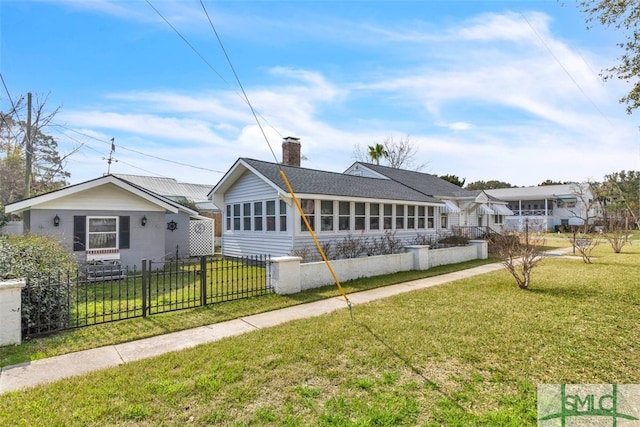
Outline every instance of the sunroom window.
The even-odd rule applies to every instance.
[[[385,230],[389,230],[392,229],[393,208],[391,204],[384,204],[383,213],[384,217],[383,218],[383,225]]]
[[[351,214],[350,211],[350,202],[339,202],[339,230],[350,230],[350,218]]]
[[[369,222],[370,220],[369,229],[372,230],[379,230],[380,228],[380,205],[378,204],[371,204],[370,207],[370,213]]]
[[[321,231],[333,231],[333,223],[334,219],[333,210],[333,201],[329,200],[321,200]]]
[[[355,230],[365,230],[366,216],[365,203],[356,202],[354,208],[355,210]]]
[[[314,200],[310,199],[302,199],[300,202],[301,207],[305,216],[306,216],[307,220],[312,231],[316,230],[315,229],[315,204]],[[302,231],[308,231],[305,223],[303,218],[301,217],[300,225]]]

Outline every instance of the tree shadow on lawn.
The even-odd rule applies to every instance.
[[[561,298],[570,298],[574,299],[577,298],[590,299],[600,294],[600,293],[589,287],[585,286],[576,286],[572,285],[568,286],[559,285],[554,287],[546,287],[542,288],[536,287],[529,288],[528,291],[534,294],[545,295]]]

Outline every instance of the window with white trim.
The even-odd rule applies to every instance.
[[[427,208],[427,228],[435,228],[435,209],[432,205]]]
[[[251,209],[251,203],[244,203],[243,206],[243,230],[246,231],[251,231],[251,224],[252,220]]]
[[[303,211],[306,217],[310,227],[312,231],[315,231],[315,204],[314,200],[310,199],[302,199],[300,202]],[[300,227],[302,231],[308,231],[303,219],[301,215]]]
[[[445,213],[441,214],[441,228],[446,229],[448,228],[448,214],[443,214]]]
[[[339,226],[339,230],[343,231],[346,230],[350,230],[350,221],[351,215],[350,206],[350,202],[343,202],[342,200],[339,204],[339,215],[338,220]]]
[[[426,222],[425,221],[425,214],[426,210],[424,206],[419,206],[418,209],[418,228],[420,229],[424,229],[425,227]]]
[[[280,229],[279,231],[284,232],[288,231],[287,230],[287,209],[286,211],[287,206],[285,202],[282,200],[280,200],[279,207]]]
[[[228,231],[232,230],[232,207],[231,205],[227,205],[226,208],[226,228]]]
[[[385,230],[389,230],[392,229],[393,221],[392,223],[393,217],[393,206],[390,204],[384,204],[383,213],[384,217],[383,218],[383,225]]]
[[[400,230],[405,228],[405,219],[404,214],[405,210],[405,206],[398,204],[400,205],[396,205],[396,211],[395,228],[396,230]]]
[[[497,224],[503,224],[504,215],[495,215],[494,218],[494,223]]]
[[[87,249],[118,249],[118,217],[87,217]]]
[[[377,204],[370,204],[369,211],[369,229],[372,230],[379,230],[380,228],[380,205],[376,203]]]
[[[275,200],[267,200],[266,203],[266,227],[267,231],[276,231],[276,217]]]
[[[332,200],[321,200],[321,210],[320,214],[321,226],[321,231],[332,231],[334,228],[333,224],[334,222],[334,210],[333,206],[334,204]]]
[[[415,229],[415,224],[416,226],[415,219],[415,215],[416,211],[415,206],[411,205],[410,204],[407,208],[407,228],[410,229]]]
[[[366,203],[358,202],[354,204],[355,224],[355,230],[365,230],[366,224],[366,212],[365,207]]]
[[[233,229],[236,230],[240,230],[241,226],[241,205],[239,204],[234,204],[233,207]]]
[[[257,231],[262,231],[263,229],[263,202],[254,202],[254,230]]]

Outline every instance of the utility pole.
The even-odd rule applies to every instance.
[[[29,92],[27,95],[27,121],[26,128],[25,151],[25,180],[24,199],[29,198],[31,194],[32,168],[32,122],[32,93]]]
[[[111,138],[111,148],[110,153],[108,158],[103,157],[103,160],[107,160],[108,166],[107,172],[106,176],[110,174],[110,167],[112,163],[113,162],[117,162],[118,160],[113,158],[113,152],[114,154],[116,148],[115,147],[114,138]]]

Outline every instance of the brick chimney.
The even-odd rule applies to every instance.
[[[301,146],[298,138],[288,136],[283,139],[282,148],[282,164],[290,166],[300,167],[301,163]]]

